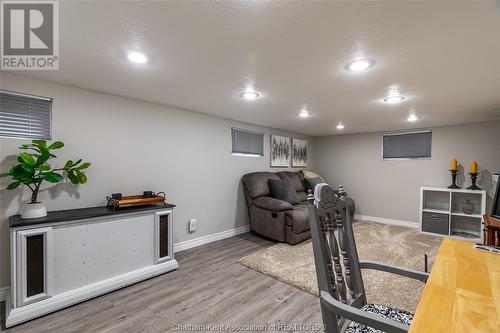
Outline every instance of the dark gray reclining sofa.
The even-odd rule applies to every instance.
[[[307,193],[308,189],[301,172],[282,171],[277,173],[267,172],[255,172],[247,174],[242,177],[243,186],[248,207],[251,230],[261,235],[280,242],[286,242],[293,245],[310,238],[309,219],[307,206],[311,203],[307,203]],[[288,202],[270,197],[270,192],[268,184],[268,179],[285,180],[292,184],[301,202],[297,205],[293,205]],[[354,215],[355,205],[353,200],[349,199],[348,203],[349,211],[352,219]]]

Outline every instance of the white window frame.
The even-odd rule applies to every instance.
[[[48,131],[48,137],[36,136],[27,136],[29,135],[24,136],[18,135],[20,136],[12,135],[3,135],[0,131],[0,138],[28,140],[36,139],[41,140],[52,140],[52,128],[53,124],[52,117],[52,107],[53,99],[49,97],[45,97],[16,92],[0,89],[0,93],[27,98],[27,99],[38,100],[42,100],[50,102],[49,120]]]
[[[257,157],[263,157],[265,153],[265,133],[258,131],[251,130],[239,128],[237,127],[232,127],[231,130],[231,155],[236,156]],[[258,154],[241,152],[234,152],[233,147],[234,146],[233,141],[233,131],[237,131],[250,133],[260,135],[262,136],[262,154]]]
[[[409,160],[431,160],[432,158],[432,130],[419,130],[417,131],[410,131],[404,132],[388,133],[382,134],[381,159],[384,161],[388,161]],[[395,157],[387,158],[384,157],[384,138],[387,136],[393,136],[411,134],[418,134],[420,133],[431,133],[431,156],[427,157],[403,157],[399,158]]]

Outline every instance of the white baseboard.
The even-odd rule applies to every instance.
[[[0,302],[2,302],[6,301],[7,295],[9,291],[10,287],[1,287],[0,290]]]
[[[184,250],[190,249],[199,246],[227,238],[241,234],[246,233],[250,231],[249,225],[237,228],[228,230],[221,232],[185,241],[174,244],[174,252],[178,252]],[[0,287],[0,302],[4,302],[9,292],[10,287]]]
[[[392,219],[377,217],[362,215],[355,215],[354,219],[366,221],[371,221],[386,224],[403,226],[417,229],[419,228],[419,224],[414,222],[405,221]]]
[[[174,244],[174,252],[177,252],[189,249],[203,245],[220,240],[231,237],[241,234],[246,233],[250,231],[250,226],[248,225],[237,228],[228,230],[213,234],[181,242]]]
[[[6,327],[9,327],[72,305],[109,292],[152,277],[174,270],[178,268],[177,260],[173,259],[168,261],[151,266],[146,267],[129,273],[124,274],[101,281],[76,289],[33,303],[29,304],[13,309],[7,303],[7,308],[8,314],[6,320]]]

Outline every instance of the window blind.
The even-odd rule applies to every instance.
[[[250,155],[257,156],[264,156],[264,135],[263,133],[236,128],[232,128],[232,154]]]
[[[52,100],[51,98],[32,96],[19,93],[11,92],[0,90],[0,137],[36,139],[42,139],[51,140],[51,122]]]
[[[383,159],[408,159],[429,158],[431,157],[432,135],[432,131],[423,131],[419,132],[415,132],[391,134],[387,134],[383,136]]]

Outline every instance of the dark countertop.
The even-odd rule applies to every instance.
[[[74,209],[55,211],[48,212],[47,216],[40,218],[22,219],[20,215],[16,215],[9,217],[9,223],[10,227],[18,227],[50,223],[64,222],[98,217],[118,215],[122,214],[139,212],[152,211],[164,209],[175,208],[174,204],[167,203],[164,205],[152,205],[139,207],[121,208],[114,209],[105,207],[106,206]]]

